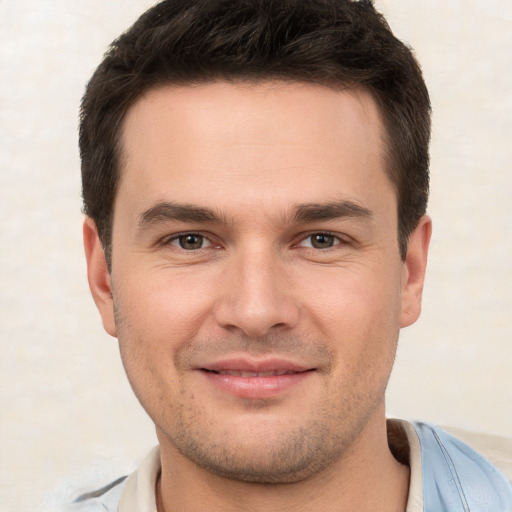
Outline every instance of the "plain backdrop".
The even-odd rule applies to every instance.
[[[156,441],[152,425],[130,391],[118,356],[117,341],[104,333],[87,287],[81,236],[82,223],[77,142],[77,112],[84,85],[110,42],[153,2],[147,0],[0,0],[0,483],[0,509],[4,512],[51,509],[53,504],[85,489],[92,480],[103,482],[131,469]],[[432,153],[432,191],[429,212],[435,222],[422,320],[403,332],[388,395],[388,414],[512,436],[512,347],[510,329],[512,302],[512,2],[508,0],[377,0],[396,34],[415,48],[431,92],[434,114]]]

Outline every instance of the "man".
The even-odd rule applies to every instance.
[[[497,468],[460,441],[435,427],[385,419],[384,397],[400,331],[419,317],[431,226],[427,215],[430,103],[420,70],[410,51],[393,34],[369,1],[327,0],[167,0],[150,9],[114,43],[90,81],[83,101],[80,132],[85,220],[84,237],[90,287],[107,332],[118,338],[123,363],[135,394],[155,424],[159,445],[133,475],[77,499],[74,510],[168,511],[512,511],[512,488]]]

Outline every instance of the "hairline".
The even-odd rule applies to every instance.
[[[400,255],[404,260],[407,243],[402,240],[400,213],[400,195],[399,184],[395,178],[397,162],[393,158],[391,148],[390,126],[386,119],[384,108],[378,94],[369,86],[349,80],[309,80],[297,78],[285,74],[281,76],[261,73],[261,75],[255,76],[241,74],[234,76],[222,76],[193,80],[167,80],[163,79],[140,90],[138,94],[128,101],[119,119],[114,141],[115,178],[110,211],[102,227],[101,241],[109,270],[111,272],[112,238],[115,206],[122,177],[122,171],[126,164],[126,151],[124,151],[124,134],[127,116],[136,104],[153,92],[168,88],[191,87],[218,83],[239,84],[245,84],[251,86],[266,84],[283,84],[314,85],[327,88],[334,91],[363,92],[368,94],[374,102],[379,118],[381,131],[380,136],[383,144],[382,151],[382,160],[385,173],[392,187],[396,198],[397,236]]]

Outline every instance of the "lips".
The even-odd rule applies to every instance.
[[[284,375],[297,373],[297,372],[286,370],[273,370],[257,372],[252,371],[232,370],[222,370],[213,372],[221,375],[230,375],[244,377],[271,377]]]
[[[271,358],[260,360],[240,357],[238,358],[228,358],[208,363],[204,365],[201,369],[217,373],[225,373],[236,372],[234,373],[263,374],[268,373],[268,376],[274,376],[275,374],[298,373],[313,369],[306,366],[287,359],[275,358]],[[248,377],[255,376],[266,376],[264,375],[247,375]]]
[[[276,359],[261,361],[242,359],[230,359],[207,364],[199,370],[206,377],[209,383],[218,391],[246,399],[274,398],[283,395],[297,387],[306,379],[314,373],[315,368],[309,368],[291,361]]]

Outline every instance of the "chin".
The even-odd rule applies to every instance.
[[[325,470],[340,460],[352,440],[351,436],[340,435],[320,422],[310,419],[298,425],[296,421],[283,423],[274,418],[261,421],[253,417],[250,423],[235,424],[236,422],[225,424],[213,430],[203,423],[191,421],[181,425],[179,436],[165,435],[160,440],[169,446],[169,443],[186,458],[197,466],[215,475],[232,480],[261,484],[292,483],[303,481]]]

